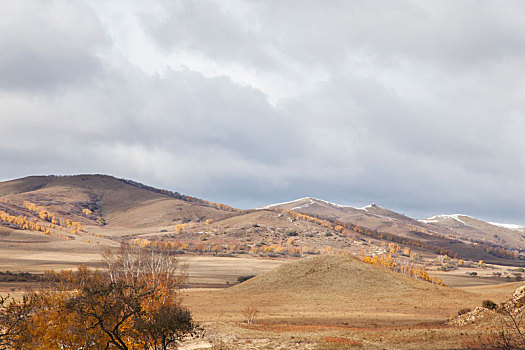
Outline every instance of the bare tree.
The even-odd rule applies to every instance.
[[[258,310],[253,304],[252,304],[245,307],[242,312],[245,317],[246,321],[248,325],[252,324],[254,322],[255,318],[259,311]]]

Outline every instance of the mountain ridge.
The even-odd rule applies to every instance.
[[[75,222],[86,230],[64,237],[71,239],[77,234],[98,232],[111,239],[176,240],[180,243],[202,248],[202,241],[212,245],[233,246],[242,245],[246,251],[264,251],[272,255],[274,250],[282,251],[283,244],[289,252],[296,255],[304,248],[310,252],[318,251],[329,245],[335,249],[358,249],[366,241],[372,252],[385,250],[379,246],[392,242],[413,247],[434,254],[464,255],[470,259],[492,259],[488,254],[495,254],[493,261],[497,262],[515,252],[519,254],[525,245],[525,233],[490,224],[471,217],[459,216],[455,219],[448,216],[435,216],[444,220],[417,220],[373,203],[361,208],[346,206],[311,197],[307,197],[248,210],[243,210],[143,184],[132,180],[120,179],[109,175],[83,174],[70,176],[32,176],[0,183],[0,210],[8,214],[2,225],[13,228],[15,217],[25,217],[31,222],[39,222],[39,228],[63,238],[65,232],[57,232],[52,221]],[[32,223],[18,224],[20,229]]]
[[[286,209],[316,216],[364,226],[373,229],[389,232],[409,238],[414,238],[414,231],[446,236],[451,239],[458,239],[466,241],[484,241],[502,247],[520,249],[525,245],[525,227],[514,224],[495,224],[463,214],[456,214],[450,215],[442,214],[423,219],[415,219],[380,206],[373,203],[361,208],[338,204],[310,197],[305,197],[296,200],[268,205],[262,208]]]

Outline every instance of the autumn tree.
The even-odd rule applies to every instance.
[[[0,349],[8,349],[17,343],[17,339],[25,332],[27,327],[26,320],[30,315],[32,308],[32,302],[30,296],[24,296],[21,301],[17,301],[13,298],[0,296]]]
[[[145,349],[167,349],[169,345],[181,340],[187,333],[192,333],[195,327],[189,311],[181,306],[178,291],[186,279],[185,267],[179,265],[177,260],[168,250],[152,246],[144,248],[124,244],[118,253],[109,252],[104,256],[108,271],[92,271],[81,265],[77,271],[46,272],[46,284],[40,292],[28,294],[22,301],[0,299],[0,348],[27,349]]]
[[[109,271],[106,279],[97,278],[81,287],[77,296],[71,299],[67,305],[68,309],[81,315],[87,319],[92,329],[98,329],[108,337],[108,343],[119,349],[129,349],[131,344],[135,346],[139,345],[144,349],[165,349],[171,344],[181,339],[185,334],[190,333],[194,327],[189,311],[181,306],[178,296],[178,291],[186,279],[185,267],[179,265],[175,256],[169,254],[168,250],[153,246],[142,248],[125,244],[117,254],[109,252],[104,256]]]

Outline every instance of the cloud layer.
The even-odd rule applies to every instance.
[[[416,217],[460,212],[488,219],[525,224],[525,99],[525,82],[520,73],[525,67],[525,6],[520,2],[481,2],[332,1],[154,1],[146,9],[140,1],[0,1],[0,139],[1,179],[37,174],[107,173],[241,207],[252,207],[310,195],[344,204],[359,205],[374,202]]]

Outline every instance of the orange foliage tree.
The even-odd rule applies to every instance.
[[[408,264],[393,257],[392,254],[383,254],[370,257],[366,256],[362,258],[363,261],[370,264],[384,267],[395,272],[403,274],[407,276],[411,277],[425,281],[442,286],[443,286],[442,281],[438,278],[434,278],[429,276],[428,272],[422,267],[414,264]]]
[[[20,303],[14,300],[0,308],[0,330],[8,330],[2,338],[0,331],[0,347],[23,349],[166,349],[187,334],[193,332],[195,328],[189,311],[181,306],[178,294],[179,289],[186,278],[185,268],[180,266],[175,257],[164,250],[151,247],[145,249],[124,244],[119,253],[109,253],[105,255],[108,272],[91,271],[82,265],[76,272],[64,271],[60,273],[48,272],[46,275],[47,287],[39,292],[28,294]]]

